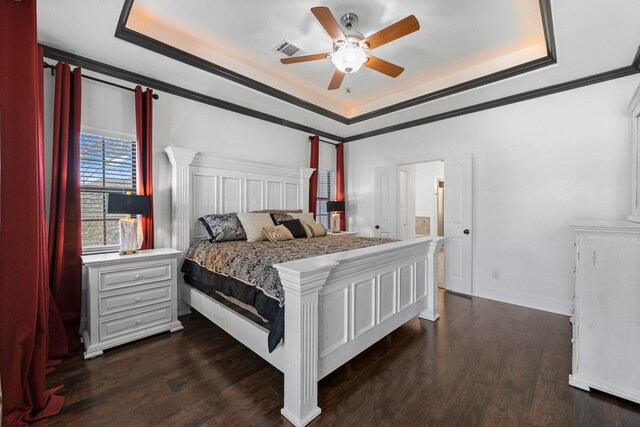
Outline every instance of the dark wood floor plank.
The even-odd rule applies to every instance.
[[[597,391],[589,393],[570,387],[567,382],[571,367],[571,327],[567,317],[477,298],[440,292],[441,319],[436,323],[415,318],[322,380],[319,385],[319,405],[323,412],[311,426],[426,426],[525,425],[548,426],[640,426],[640,406]],[[88,425],[95,426],[154,426],[163,425],[198,426],[225,425],[290,426],[280,414],[283,389],[283,375],[197,312],[181,318],[186,330],[173,334],[163,334],[107,351],[104,356],[85,361],[79,355],[68,360],[47,379],[50,387],[64,382],[66,403],[61,413],[47,422],[48,426]]]

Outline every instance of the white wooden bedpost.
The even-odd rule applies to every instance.
[[[427,260],[428,264],[427,283],[427,308],[420,313],[418,317],[435,322],[439,317],[438,308],[438,254],[443,245],[446,240],[444,237],[439,239],[435,239],[430,242]]]
[[[190,245],[190,236],[191,222],[190,207],[191,186],[190,165],[198,151],[193,149],[171,146],[164,149],[172,166],[172,247],[182,252],[182,256],[179,260],[178,265],[180,266]],[[183,280],[181,274],[178,274],[178,316],[190,313],[189,306],[182,301],[181,295],[181,291]]]
[[[300,167],[300,185],[301,209],[305,212],[309,212],[309,180],[312,174],[316,169],[307,167]]]
[[[339,263],[332,262],[315,265],[306,259],[273,266],[278,270],[285,296],[284,375],[285,379],[284,394],[284,406],[281,411],[282,415],[296,426],[304,426],[319,415],[321,411],[317,404],[317,387],[318,377],[317,368],[319,348],[318,344],[319,290],[323,287],[332,268]]]

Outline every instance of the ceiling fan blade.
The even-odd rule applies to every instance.
[[[405,36],[420,29],[419,23],[417,19],[413,14],[385,28],[372,35],[365,38],[364,41],[369,45],[369,49],[373,49]]]
[[[310,10],[318,20],[323,27],[331,38],[336,42],[340,40],[346,40],[346,38],[340,27],[338,23],[335,19],[328,7],[314,7]]]
[[[318,54],[308,55],[296,57],[287,58],[283,58],[279,61],[284,64],[288,64],[320,60],[326,59],[330,57],[330,54],[326,53],[324,54]]]
[[[404,70],[404,68],[394,64],[371,55],[368,55],[368,60],[363,65],[374,70],[394,78],[398,77]]]
[[[340,87],[345,75],[346,74],[338,70],[337,69],[334,73],[332,78],[328,87],[328,90],[334,90],[340,88]]]

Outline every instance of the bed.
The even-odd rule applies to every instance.
[[[283,295],[284,343],[268,344],[271,331],[259,322],[243,314],[195,283],[182,282],[179,287],[182,313],[195,309],[284,373],[284,403],[281,413],[296,426],[304,426],[321,413],[317,403],[317,382],[370,346],[417,315],[431,321],[437,320],[437,266],[436,255],[444,242],[443,238],[423,237],[409,241],[381,242],[371,245],[277,263],[270,267],[277,273]],[[186,148],[168,147],[166,151],[172,166],[172,243],[174,248],[191,255],[185,264],[187,270],[193,266],[195,258],[190,247],[206,240],[206,232],[196,219],[209,213],[248,212],[265,209],[308,210],[308,180],[314,170],[304,167],[289,167],[263,163],[218,159]],[[337,244],[352,237],[324,237],[324,245]],[[197,274],[186,274],[195,279]]]

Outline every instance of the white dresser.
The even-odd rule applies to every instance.
[[[640,224],[622,220],[585,220],[572,222],[571,226],[576,233],[576,260],[575,309],[571,320],[573,325],[573,364],[569,382],[573,386],[586,390],[593,388],[633,401],[640,403]]]
[[[83,332],[86,359],[102,355],[105,349],[165,331],[175,332],[183,328],[177,317],[177,258],[182,253],[173,249],[144,250],[137,254],[122,256],[116,253],[88,255],[82,257],[82,261],[87,270],[87,284],[85,305],[86,321],[86,328]]]

